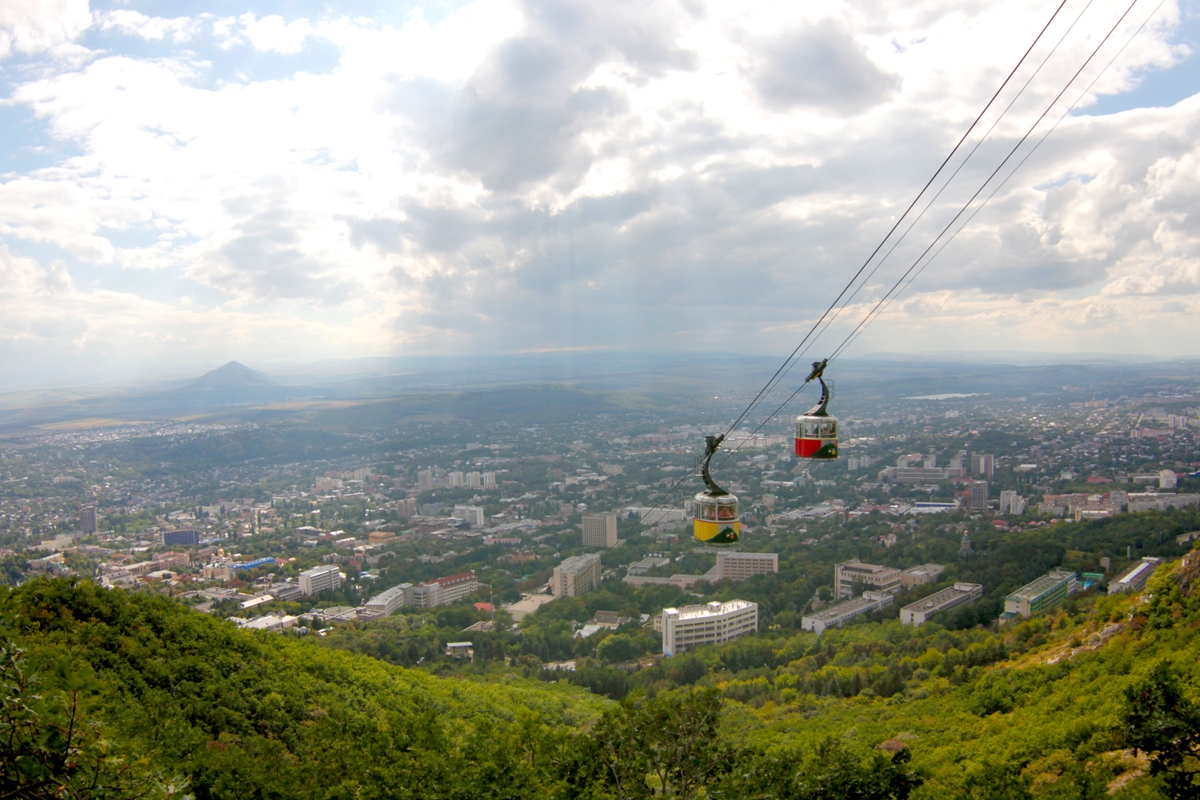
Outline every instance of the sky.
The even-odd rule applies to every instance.
[[[786,355],[835,299],[956,143],[1054,13],[1058,0],[817,3],[479,0],[460,3],[87,2],[79,0],[8,0],[0,5],[0,390],[81,383],[120,373],[172,374],[234,360],[254,365],[369,356],[594,351],[705,351]],[[991,132],[879,269],[871,272],[812,354],[832,353],[1044,113],[1043,120],[965,215],[966,225],[845,352],[1117,352],[1157,358],[1200,355],[1200,0],[1137,0],[1107,40],[1129,0],[1068,0],[943,177]]]

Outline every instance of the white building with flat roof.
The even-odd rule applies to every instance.
[[[715,580],[729,579],[741,581],[760,574],[777,573],[779,570],[777,553],[755,553],[727,550],[717,552],[716,566],[713,576]]]
[[[463,520],[469,525],[474,528],[478,528],[483,527],[485,520],[484,508],[478,506],[462,505],[458,505],[454,507],[452,517]]]
[[[375,595],[369,599],[365,605],[367,609],[381,616],[386,616],[391,614],[401,607],[410,603],[411,597],[412,583],[403,583]]]
[[[300,573],[299,578],[299,585],[302,595],[309,596],[324,591],[334,590],[341,586],[341,576],[338,566],[334,564],[315,567]]]
[[[1140,591],[1146,584],[1153,573],[1162,562],[1162,558],[1154,557],[1144,557],[1141,561],[1137,562],[1108,584],[1108,594],[1127,592]]]
[[[592,591],[599,587],[602,573],[601,557],[598,552],[566,558],[553,572],[552,585],[554,597],[571,596],[579,596]]]
[[[661,616],[662,648],[664,655],[671,656],[707,644],[721,643],[757,631],[758,617],[758,607],[756,603],[742,600],[732,600],[724,603],[712,602],[702,605],[663,609]]]
[[[918,626],[927,621],[936,614],[959,606],[974,602],[983,596],[983,585],[963,582],[956,582],[953,586],[935,593],[902,608],[900,618],[902,624]]]
[[[895,598],[890,594],[866,590],[861,597],[848,600],[802,617],[802,629],[821,634],[828,628],[839,627],[859,616],[891,605]]]

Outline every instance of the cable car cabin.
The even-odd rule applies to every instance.
[[[836,459],[838,454],[837,419],[831,416],[806,415],[796,417],[796,432],[794,446],[794,457],[805,459],[826,460]]]
[[[705,544],[733,544],[740,540],[739,506],[737,497],[730,494],[714,496],[702,491],[694,496],[694,509],[695,513],[693,537],[697,542]]]
[[[826,361],[813,363],[813,371],[808,380],[816,379],[820,381],[822,388],[820,402],[805,414],[796,417],[796,431],[794,443],[794,454],[796,458],[819,460],[830,460],[838,458],[837,419],[827,413],[827,406],[833,395],[832,381],[827,385],[823,378],[823,371]]]
[[[721,545],[734,544],[740,540],[739,508],[737,497],[716,484],[710,474],[710,461],[725,436],[706,436],[706,451],[701,474],[707,490],[694,496],[694,518],[693,537],[696,542],[709,545]]]

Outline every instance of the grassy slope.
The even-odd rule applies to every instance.
[[[969,680],[957,686],[940,674],[937,654],[929,653],[930,678],[910,681],[907,691],[887,699],[865,696],[846,699],[803,696],[793,703],[769,703],[740,718],[751,739],[782,749],[799,744],[811,745],[830,735],[853,738],[871,746],[892,737],[908,742],[915,764],[929,777],[917,797],[947,797],[960,791],[965,780],[990,765],[1005,764],[1031,782],[1035,797],[1087,797],[1114,788],[1118,797],[1159,797],[1155,784],[1140,777],[1143,761],[1122,750],[1115,728],[1124,707],[1124,688],[1140,679],[1159,660],[1173,661],[1193,688],[1200,683],[1200,636],[1194,598],[1165,613],[1159,606],[1168,586],[1177,587],[1178,565],[1160,569],[1156,599],[1146,602],[1140,597],[1097,597],[1089,611],[1073,620],[1063,612],[1042,621],[1054,626],[1043,634],[1048,641],[1010,661],[971,670]],[[897,622],[860,626],[841,632],[853,642],[906,635]]]

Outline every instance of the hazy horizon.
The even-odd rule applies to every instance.
[[[468,357],[477,354],[694,352],[787,354],[858,269],[1050,18],[1053,3],[820,4],[654,2],[647,5],[519,0],[405,4],[234,2],[207,4],[14,0],[0,16],[0,108],[5,146],[0,149],[0,391],[144,380],[146,375],[192,376],[232,360],[254,367],[373,357]],[[1030,144],[1057,125],[1036,153],[1021,148],[989,203],[846,353],[956,358],[983,351],[1064,357],[1167,359],[1200,356],[1200,135],[1200,0],[1139,1],[1056,105],[1048,105],[1128,5],[1110,0],[1069,0],[967,147],[1012,104],[978,152],[812,350],[831,353],[1048,106]]]

